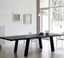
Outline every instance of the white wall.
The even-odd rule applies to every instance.
[[[13,35],[26,34],[30,32],[35,33],[36,33],[36,0],[0,0],[0,25],[4,25],[5,27],[5,36]],[[23,22],[23,14],[32,14],[32,24],[28,25],[24,25]],[[20,14],[20,22],[13,22],[12,17],[13,12],[15,14]]]
[[[5,30],[4,31],[5,27],[4,26],[0,26],[0,36],[4,36],[5,32],[4,34]],[[4,40],[0,39],[0,45],[2,45],[6,42]]]

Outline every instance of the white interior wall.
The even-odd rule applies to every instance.
[[[36,0],[0,0],[0,25],[6,26],[5,27],[5,36],[18,35],[22,34],[20,35],[24,34],[27,34],[31,32],[34,33],[36,33]],[[26,25],[23,24],[23,14],[32,14],[32,24]],[[13,12],[15,14],[20,14],[20,22],[13,22],[12,17]],[[6,42],[7,44],[9,43],[7,42]]]
[[[4,26],[0,26],[0,36],[4,36],[5,34],[5,27]],[[6,42],[4,40],[0,39],[0,45],[2,45]]]

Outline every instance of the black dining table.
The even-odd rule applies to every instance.
[[[26,40],[26,44],[25,49],[24,56],[28,56],[29,46],[31,38],[32,39],[38,39],[39,43],[40,49],[42,49],[42,40],[40,39],[44,38],[45,39],[47,37],[49,37],[50,41],[51,51],[54,52],[55,48],[54,50],[54,46],[53,37],[62,36],[64,36],[64,34],[57,34],[51,33],[49,34],[44,35],[42,34],[37,34],[25,35],[21,35],[9,36],[4,36],[0,37],[0,39],[11,41],[15,41],[14,53],[17,53],[18,43],[19,40]]]

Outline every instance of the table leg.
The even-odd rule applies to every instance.
[[[50,36],[50,39],[51,51],[54,51],[54,47],[53,36]]]
[[[42,41],[40,37],[39,39],[39,44],[41,50],[42,48]]]
[[[18,40],[15,41],[14,53],[17,53],[18,44]]]
[[[24,55],[25,57],[28,56],[28,52],[29,48],[30,39],[27,39],[26,42],[25,50]]]
[[[0,44],[0,51],[2,47]]]

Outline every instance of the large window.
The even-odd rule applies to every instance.
[[[40,1],[40,9],[41,11],[48,10],[48,12],[45,11],[47,13],[47,16],[48,16],[48,27],[47,28],[49,29],[47,31],[49,31],[49,32],[56,32],[57,33],[57,32],[64,32],[63,29],[64,29],[63,24],[64,24],[64,0],[47,0],[47,1],[46,0],[42,0]],[[43,27],[42,29],[45,29],[46,30],[46,28],[44,28],[44,26],[46,26],[46,23],[44,24],[44,22],[47,18],[44,18],[44,16],[42,15],[43,18],[40,19],[43,21],[42,23],[43,23],[43,25],[41,27]],[[43,26],[43,25],[45,25]],[[44,30],[43,31],[44,31]]]

